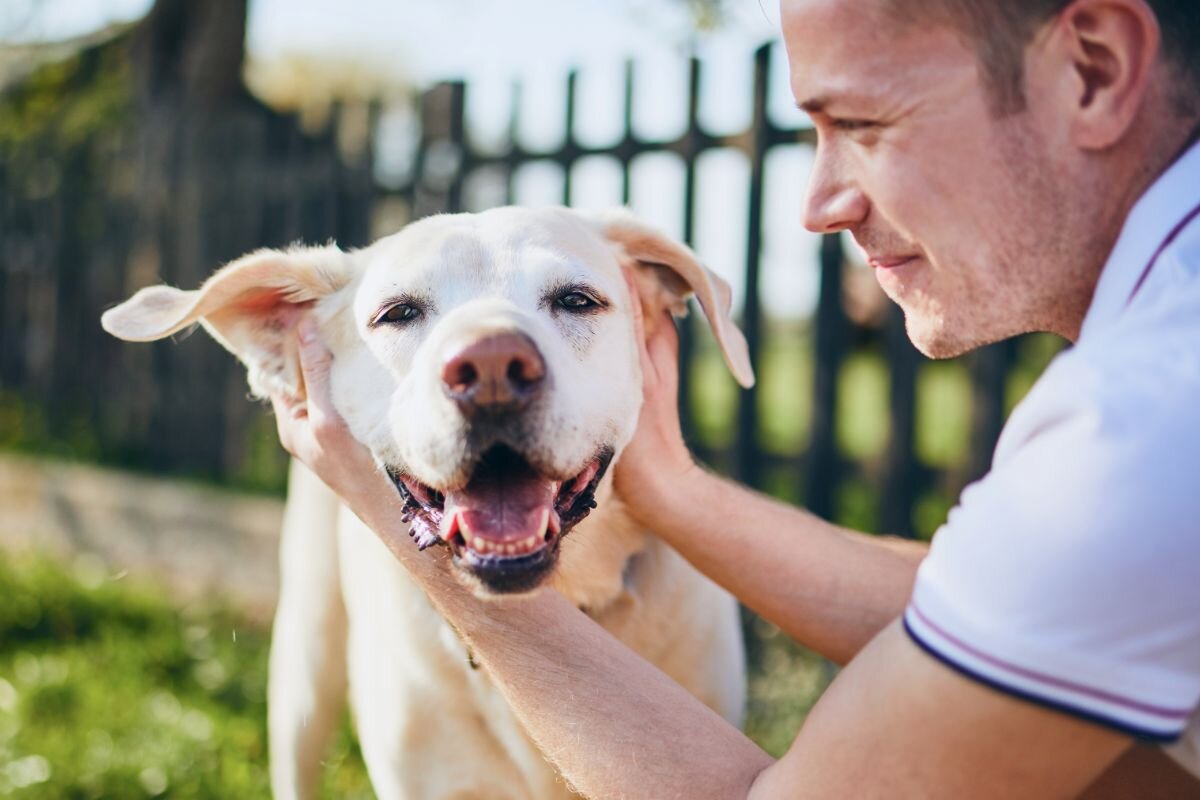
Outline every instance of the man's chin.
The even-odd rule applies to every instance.
[[[937,360],[953,358],[968,352],[987,343],[974,341],[951,329],[944,319],[905,311],[905,326],[908,337],[914,346],[920,353],[928,358]]]

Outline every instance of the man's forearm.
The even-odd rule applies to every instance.
[[[589,798],[745,798],[757,774],[773,761],[739,731],[595,623],[556,592],[542,591],[536,597],[495,603],[474,601],[456,609],[451,599],[442,610],[461,625],[461,631],[485,667],[495,674],[499,687],[537,743],[580,793]]]
[[[420,553],[411,544],[397,504],[375,498],[355,504],[365,523],[377,532],[471,648],[474,655],[489,672],[530,735],[576,789],[589,798],[745,798],[756,776],[774,761],[744,735],[552,590],[544,590],[531,597],[478,599],[450,574],[444,552]]]
[[[904,609],[926,545],[891,537],[866,535],[827,523],[811,514],[696,468],[687,478],[662,491],[663,511],[654,518],[652,527],[694,565],[760,615],[774,623],[793,638],[838,663],[845,663]]]

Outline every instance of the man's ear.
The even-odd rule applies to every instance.
[[[104,313],[100,322],[106,331],[126,341],[151,341],[163,338],[198,323],[247,367],[251,391],[261,398],[278,391],[297,398],[302,392],[295,328],[304,309],[348,284],[352,276],[349,256],[332,244],[327,246],[255,251],[221,268],[198,289],[187,291],[164,285],[143,288],[130,299]]]
[[[698,300],[728,367],[740,385],[747,388],[754,384],[754,376],[744,336],[734,323],[731,316],[732,294],[728,283],[703,265],[691,249],[640,221],[625,209],[587,215],[597,225],[604,236],[618,246],[622,267],[632,272],[644,307],[648,326],[666,309],[676,316],[686,315],[688,298],[694,295]]]
[[[1072,80],[1068,83],[1075,109],[1074,132],[1075,141],[1089,150],[1106,150],[1126,136],[1145,103],[1151,77],[1157,61],[1162,61],[1161,32],[1155,14],[1148,4],[1139,0],[1080,0],[1064,10],[1056,25],[1055,32],[1064,46],[1063,52],[1070,65]]]

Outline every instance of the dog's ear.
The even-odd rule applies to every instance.
[[[260,398],[279,391],[295,397],[302,393],[295,329],[303,310],[319,299],[339,290],[352,279],[349,256],[334,245],[315,247],[256,251],[222,267],[197,290],[187,291],[164,285],[143,288],[123,303],[105,312],[100,320],[105,331],[127,341],[154,341],[198,323],[247,367],[251,391]]]
[[[732,294],[728,283],[703,265],[691,249],[640,221],[625,209],[619,209],[588,215],[600,228],[603,235],[618,246],[623,268],[631,268],[649,324],[666,309],[676,316],[686,315],[688,298],[694,295],[699,303],[730,370],[739,384],[748,388],[755,383],[746,340],[731,317]]]

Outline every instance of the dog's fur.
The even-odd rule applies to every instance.
[[[152,286],[104,315],[105,329],[134,342],[161,338],[198,322],[244,362],[254,394],[302,395],[294,328],[301,313],[310,310],[333,357],[331,385],[335,407],[403,491],[414,482],[440,490],[463,485],[488,446],[512,447],[539,473],[565,485],[602,451],[618,455],[633,435],[641,400],[640,363],[624,270],[634,276],[650,327],[666,308],[680,314],[687,296],[695,292],[731,369],[743,385],[752,381],[744,340],[729,319],[729,287],[698,263],[691,251],[639,223],[625,212],[591,216],[569,210],[505,208],[474,215],[446,215],[422,220],[364,249],[348,253],[331,246],[253,253],[223,268],[197,291]],[[363,754],[380,798],[554,798],[574,796],[525,734],[486,672],[475,668],[465,647],[382,544],[305,468],[293,463],[281,548],[281,590],[271,655],[269,693],[272,784],[277,797],[311,797],[323,750],[349,688]],[[545,548],[549,584],[735,725],[743,710],[744,666],[736,603],[630,518],[602,472],[595,513]],[[440,372],[448,350],[489,335],[513,330],[530,338],[546,362],[547,383],[534,406],[485,430],[447,398]],[[380,312],[401,302],[420,307],[415,323],[380,324]],[[554,303],[564,290],[580,290],[599,303],[582,314]],[[455,557],[463,579],[483,596],[496,588],[483,573]],[[436,541],[436,520],[425,519],[423,545]],[[430,510],[410,499],[417,517]]]

